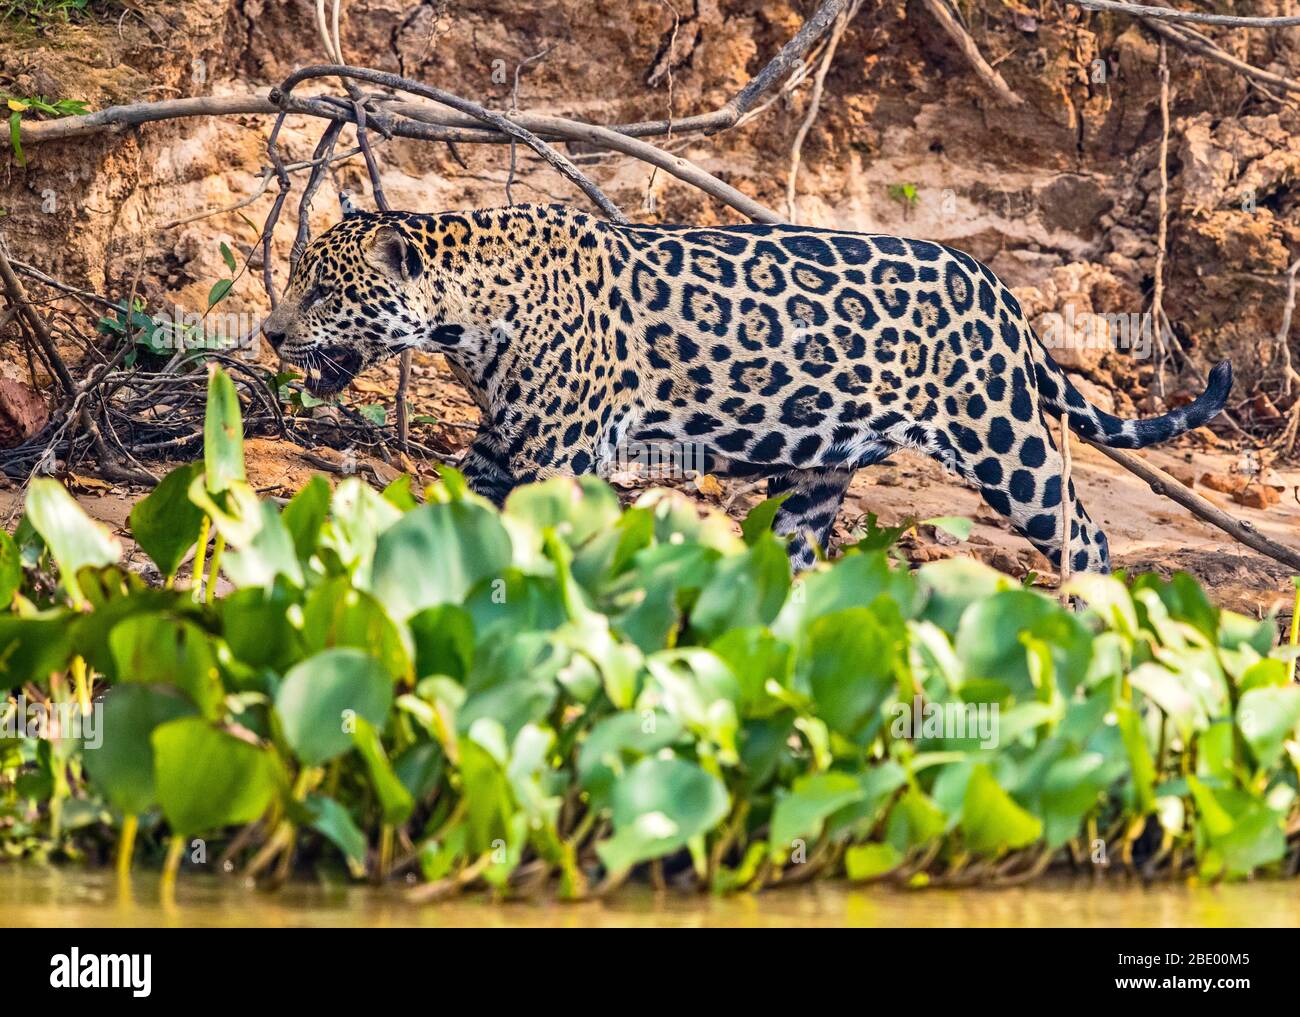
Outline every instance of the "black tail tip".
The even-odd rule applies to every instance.
[[[1221,409],[1226,402],[1232,386],[1233,378],[1231,363],[1226,359],[1216,364],[1209,374],[1206,390],[1203,397],[1206,403],[1213,406],[1216,413]]]

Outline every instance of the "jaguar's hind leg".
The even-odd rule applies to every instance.
[[[1050,428],[1040,414],[1032,422],[1010,438],[1010,448],[1001,455],[986,447],[982,455],[963,455],[963,473],[979,486],[986,502],[1000,513],[1008,517],[1015,527],[1059,569],[1061,564],[1062,536],[1061,481],[1062,460]],[[1109,573],[1111,568],[1107,538],[1091,519],[1081,502],[1072,480],[1069,486],[1071,513],[1069,546],[1071,571]]]
[[[787,548],[793,570],[797,572],[810,568],[815,560],[814,545],[825,550],[830,533],[855,469],[792,469],[769,476],[767,486],[768,498],[789,492],[789,496],[780,506],[773,523],[773,530],[780,535],[791,535]]]

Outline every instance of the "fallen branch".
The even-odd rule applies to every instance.
[[[1002,77],[984,58],[975,42],[956,18],[944,0],[923,0],[925,6],[944,29],[963,54],[977,75],[992,92],[1006,105],[1016,107],[1024,105],[1025,100],[1013,91]]]
[[[1222,530],[1239,542],[1293,569],[1300,571],[1300,553],[1263,535],[1249,521],[1236,519],[1190,489],[1161,469],[1126,451],[1105,446],[1084,437],[1086,443],[1095,448],[1146,482],[1154,493],[1170,498],[1204,521]]]
[[[41,143],[108,131],[116,132],[146,123],[198,116],[279,113],[279,107],[263,94],[233,96],[206,96],[117,106],[83,115],[38,122],[20,122],[20,140],[24,148]],[[764,68],[719,109],[678,120],[645,121],[611,126],[610,130],[633,137],[699,132],[710,134],[735,126],[761,98],[801,64],[802,58],[829,28],[848,0],[826,0]]]
[[[1165,24],[1158,21],[1143,21],[1148,29],[1190,52],[1228,67],[1253,81],[1275,87],[1287,92],[1300,94],[1300,81],[1256,67],[1231,55],[1219,47],[1212,41],[1194,30],[1174,24]]]
[[[1180,11],[1171,8],[1142,5],[1114,0],[1063,0],[1067,4],[1087,9],[1123,13],[1147,19],[1156,19],[1177,22],[1187,22],[1243,28],[1276,28],[1300,26],[1300,16],[1258,17],[1248,17]]]
[[[16,308],[35,336],[52,371],[58,378],[68,395],[75,391],[76,385],[58,353],[47,326],[30,302],[20,280],[16,276],[5,249],[4,244],[0,241],[0,279],[10,303]]]

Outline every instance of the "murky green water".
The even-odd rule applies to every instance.
[[[421,905],[407,903],[398,889],[294,883],[275,893],[258,892],[231,880],[185,874],[178,883],[174,903],[163,900],[156,875],[140,873],[122,893],[112,872],[3,865],[0,869],[0,927],[49,926],[319,926],[542,927],[667,926],[673,927],[754,926],[1031,926],[1300,926],[1300,882],[1265,882],[1219,887],[1164,885],[1145,888],[1115,879],[1102,883],[1051,880],[1029,887],[1007,889],[898,891],[882,887],[858,888],[839,884],[796,887],[722,899],[628,887],[611,900],[570,904],[555,902],[495,904],[475,896]]]

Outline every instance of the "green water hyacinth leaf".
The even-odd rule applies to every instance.
[[[955,649],[964,667],[968,682],[982,680],[999,685],[1020,700],[1038,698],[1039,692],[1035,685],[1022,635],[1027,634],[1041,640],[1049,646],[1054,669],[1063,692],[1072,692],[1086,675],[1091,646],[1090,634],[1075,617],[1047,598],[1028,590],[1013,590],[996,593],[969,606],[962,615],[955,642]]]
[[[381,604],[368,593],[353,588],[346,577],[336,577],[317,586],[308,597],[303,607],[302,637],[307,652],[312,653],[332,647],[351,647],[363,651],[383,665],[394,682],[413,677],[412,651],[406,632],[391,619]]]
[[[37,477],[29,486],[25,506],[27,519],[44,540],[59,568],[61,582],[75,603],[79,603],[84,599],[76,575],[85,566],[107,566],[117,562],[121,555],[121,546],[104,525],[91,519],[60,483],[48,477]]]
[[[171,831],[182,837],[194,836],[224,827],[251,822],[262,815],[283,784],[283,772],[273,752],[235,736],[200,718],[181,718],[157,726],[151,736],[155,765],[155,792]]]
[[[808,625],[806,649],[802,650],[795,672],[807,686],[820,715],[833,731],[850,738],[875,730],[880,724],[880,708],[896,686],[894,671],[896,662],[891,635],[871,610],[859,607],[846,609],[817,618]]]
[[[590,795],[593,808],[603,808],[617,779],[624,772],[629,761],[652,755],[676,742],[683,732],[683,727],[675,718],[661,710],[622,711],[596,723],[583,743],[578,758],[578,778],[581,785]]]
[[[830,570],[805,574],[795,588],[799,593],[789,598],[771,627],[778,637],[793,642],[804,626],[816,618],[846,608],[862,608],[883,595],[893,599],[904,617],[911,617],[916,607],[917,591],[915,582],[907,572],[893,570],[883,551],[863,554],[852,554],[837,561]]]
[[[473,618],[462,608],[449,603],[419,612],[409,618],[407,625],[414,643],[415,669],[418,678],[441,673],[463,682],[474,660],[476,640]]]
[[[115,626],[109,634],[109,644],[115,663],[118,680],[122,682],[169,685],[181,692],[206,716],[217,720],[221,713],[224,697],[210,636],[189,622],[173,620],[157,614],[141,614],[127,618]]]
[[[84,757],[87,770],[97,786],[102,789],[112,805],[126,815],[140,815],[156,805],[155,760],[151,737],[154,730],[164,723],[194,714],[194,707],[183,698],[165,689],[141,685],[123,685],[110,690],[103,700],[101,727],[93,739],[87,737]]]
[[[1216,789],[1189,775],[1187,782],[1202,822],[1198,828],[1198,853],[1201,875],[1209,879],[1221,876],[1240,878],[1259,868],[1276,863],[1284,857],[1287,849],[1283,816],[1258,799],[1242,791],[1230,788]]]
[[[930,525],[941,530],[960,541],[968,539],[973,528],[973,521],[967,517],[959,516],[942,516],[921,520],[922,525]]]
[[[845,868],[848,879],[857,882],[875,879],[887,874],[900,865],[905,857],[890,843],[870,843],[850,846],[845,853]]]
[[[1138,666],[1129,676],[1130,683],[1155,703],[1174,724],[1182,738],[1190,738],[1192,731],[1206,727],[1207,719],[1199,702],[1181,678],[1157,664],[1145,663]]]
[[[886,826],[886,840],[901,852],[929,845],[936,838],[944,834],[946,823],[943,812],[930,798],[917,788],[913,787],[907,789],[899,798],[895,808],[890,812]]]
[[[730,803],[726,789],[720,780],[694,764],[675,758],[651,758],[636,763],[616,782],[612,792],[611,805],[614,836],[597,844],[598,856],[611,873],[620,874],[639,862],[673,853],[686,846],[691,839],[712,829],[726,816]]]
[[[0,610],[8,607],[22,584],[23,576],[21,554],[13,539],[7,532],[0,530]]]
[[[689,730],[715,747],[723,763],[733,763],[737,760],[736,739],[738,720],[735,704],[740,692],[735,677],[716,655],[701,649],[662,650],[644,660],[650,678],[637,702],[641,709],[660,707]]]
[[[207,490],[213,494],[222,494],[235,482],[245,482],[243,433],[242,416],[237,393],[228,373],[213,363],[210,367],[207,405],[204,430],[204,468]]]
[[[422,609],[462,601],[471,588],[482,579],[500,578],[511,563],[512,550],[509,536],[493,511],[468,501],[428,505],[409,512],[380,536],[375,549],[371,588],[373,593],[399,621]]]
[[[385,723],[393,696],[393,679],[381,664],[360,650],[349,648],[336,648],[320,652],[299,663],[286,674],[275,699],[275,706],[285,740],[305,765],[318,766],[350,750],[360,719],[379,727]]]
[[[332,492],[327,481],[317,473],[303,488],[298,491],[284,508],[281,518],[293,542],[295,553],[300,560],[307,560],[315,550],[319,539],[321,530],[328,516]]]
[[[1042,833],[1042,822],[1017,804],[1000,786],[986,765],[978,764],[974,768],[967,783],[961,818],[960,827],[967,849],[977,854],[997,856],[1008,850],[1027,846],[1038,840]]]
[[[804,777],[795,782],[790,792],[778,798],[772,816],[769,848],[773,859],[778,860],[787,855],[794,840],[815,841],[820,837],[826,820],[833,814],[863,799],[867,793],[860,782],[849,774],[832,772]]]
[[[174,576],[188,550],[197,542],[204,513],[188,496],[189,488],[204,471],[201,463],[192,463],[172,470],[149,495],[136,504],[129,516],[130,529],[138,544],[151,558],[161,574],[168,580]]]
[[[378,799],[384,824],[390,826],[400,825],[409,818],[414,808],[414,800],[397,775],[389,761],[376,727],[359,714],[355,720],[355,729],[352,737],[355,745],[366,764],[372,786]]]
[[[9,687],[17,687],[29,680],[44,687],[52,672],[65,670],[73,651],[72,638],[75,615],[57,607],[49,611],[19,616],[0,613],[0,673]]]
[[[367,847],[366,839],[345,807],[334,799],[321,795],[309,794],[304,801],[303,806],[309,818],[309,825],[336,846],[342,854],[353,877],[358,878],[364,876]]]
[[[1278,688],[1257,688],[1249,690],[1241,696],[1237,710],[1237,723],[1251,750],[1259,767],[1265,769],[1271,768],[1283,754],[1284,741],[1296,739],[1296,728],[1300,721],[1300,687],[1290,686]]]
[[[791,495],[793,491],[787,491],[777,496],[765,499],[749,510],[741,524],[743,538],[748,545],[752,545],[771,533],[772,524],[781,506]]]
[[[934,624],[946,632],[954,632],[957,628],[962,614],[971,603],[1001,591],[1015,589],[1016,585],[1010,578],[974,559],[955,557],[922,566],[917,575],[925,600],[922,618]]]
[[[271,586],[279,575],[297,585],[302,585],[304,579],[301,565],[291,536],[282,520],[278,509],[273,502],[263,502],[257,507],[255,528],[251,535],[245,538],[237,549],[228,554],[224,563],[225,570],[237,587]]]
[[[521,521],[538,534],[549,527],[572,548],[580,547],[598,532],[616,523],[620,514],[619,499],[607,484],[592,476],[577,478],[557,477],[515,489],[506,500],[503,513],[507,517]]]
[[[380,535],[402,517],[401,511],[356,477],[350,477],[338,485],[331,499],[329,523],[323,528],[320,546],[334,552],[345,570],[352,574],[355,585],[368,589],[374,552]]]
[[[776,617],[787,597],[791,580],[788,556],[781,541],[770,533],[751,542],[743,553],[722,559],[714,570],[711,578],[701,591],[690,615],[691,625],[706,638],[718,635],[730,628],[751,625],[766,625]]]

